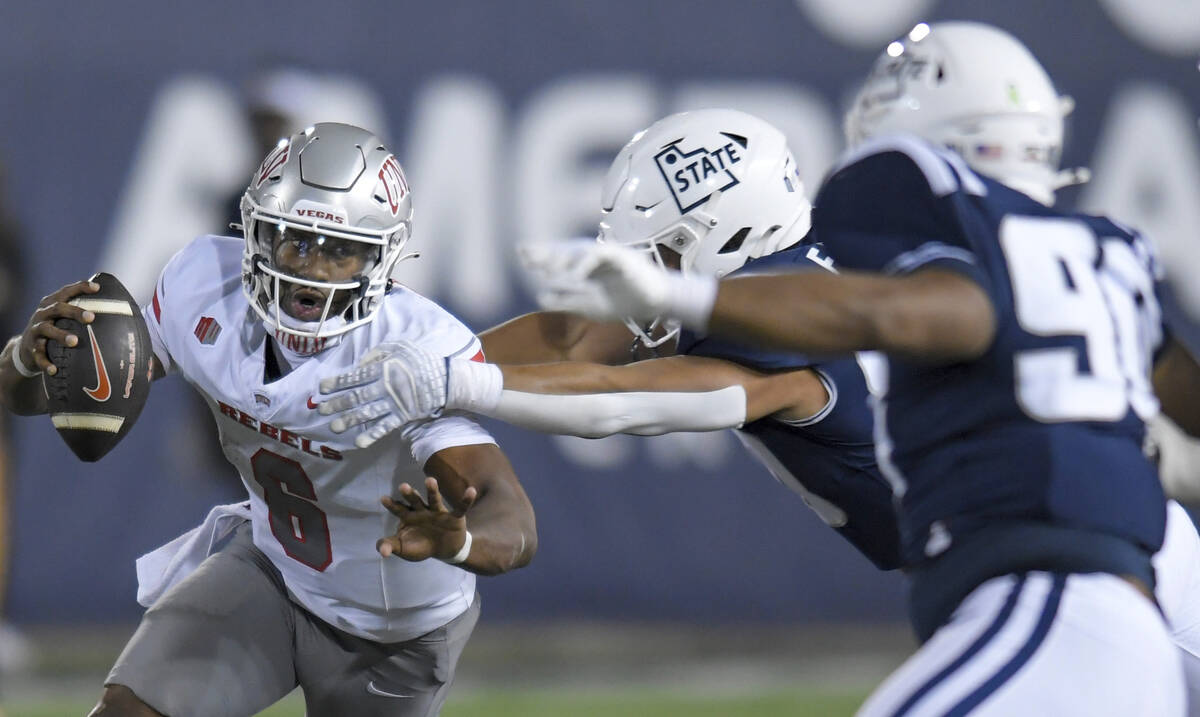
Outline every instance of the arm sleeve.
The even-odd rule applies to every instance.
[[[706,392],[637,392],[563,395],[541,394],[504,390],[497,405],[485,414],[527,429],[541,432],[595,438],[621,433],[640,435],[659,435],[671,432],[699,432],[741,427],[746,418],[746,393],[740,385]]]
[[[987,186],[958,157],[914,138],[896,136],[871,142],[847,156],[822,187],[814,206],[814,230],[840,268],[899,275],[934,266],[965,274],[991,294],[991,286],[966,227],[983,218],[973,216],[976,199],[987,194]]]

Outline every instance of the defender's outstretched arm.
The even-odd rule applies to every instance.
[[[749,422],[772,415],[790,419],[804,419],[820,411],[828,401],[828,391],[813,371],[804,369],[768,373],[755,370],[730,361],[699,356],[676,356],[648,360],[622,366],[608,366],[578,362],[526,365],[499,365],[505,391],[539,394],[611,394],[614,402],[619,404],[624,394],[635,392],[658,393],[659,401],[678,400],[679,394],[710,392],[740,386],[745,392],[745,421]],[[684,427],[669,430],[689,430]]]
[[[584,361],[612,365],[627,363],[633,336],[627,327],[619,321],[598,322],[565,312],[546,311],[525,314],[479,333],[485,355],[492,363],[515,364],[544,363],[555,361]]]
[[[710,277],[687,276],[652,265],[641,255],[623,247],[560,242],[528,248],[521,256],[528,270],[544,285],[537,298],[546,309],[576,312],[600,320],[623,316],[644,319],[661,316],[675,317],[692,329],[745,342],[810,353],[845,354],[861,350],[878,350],[930,361],[960,361],[978,357],[991,345],[995,332],[994,308],[983,288],[962,274],[933,266],[902,276],[814,272],[736,277],[718,282]]]
[[[977,358],[991,345],[995,331],[994,310],[986,294],[975,282],[953,271],[930,268],[901,277],[846,273],[836,275],[811,272],[805,274],[741,277],[720,282],[707,326],[710,333],[777,347],[809,352],[837,354],[863,350],[878,350],[930,361],[959,361]]]

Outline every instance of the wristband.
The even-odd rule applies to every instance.
[[[468,529],[465,533],[465,540],[459,551],[452,557],[444,559],[444,562],[454,565],[462,564],[467,560],[472,546],[473,538],[471,533]]]
[[[20,375],[25,378],[32,378],[40,375],[43,371],[33,371],[27,368],[20,359],[21,341],[19,337],[16,337],[9,342],[12,346],[12,362],[15,368]]]
[[[494,409],[500,400],[503,384],[503,375],[499,367],[495,364],[459,359],[452,359],[447,362],[447,387],[446,408],[452,410],[466,410],[479,413],[486,413]]]
[[[718,290],[718,279],[710,276],[687,276],[670,274],[666,285],[667,291],[665,313],[680,320],[688,328],[699,331],[705,331],[712,313]]]

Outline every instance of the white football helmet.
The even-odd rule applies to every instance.
[[[647,251],[661,266],[676,265],[684,273],[720,277],[742,266],[750,259],[778,251],[799,241],[809,231],[811,209],[784,134],[770,124],[749,114],[727,109],[707,109],[670,115],[635,135],[616,157],[604,179],[598,241],[616,243]],[[678,335],[679,324],[665,325],[659,319],[644,327],[631,319],[625,322],[646,346],[658,346]],[[671,251],[664,257],[662,247]]]
[[[336,123],[319,123],[280,141],[255,172],[240,204],[244,237],[243,288],[251,306],[271,331],[305,339],[288,343],[311,348],[300,352],[311,353],[327,346],[327,340],[371,321],[380,307],[392,272],[409,237],[412,209],[410,189],[399,162],[376,135],[357,127]],[[361,274],[347,281],[329,281],[282,271],[273,251],[281,237],[301,238],[313,246],[340,246],[343,253],[355,251],[365,258]],[[280,307],[285,285],[307,287],[312,320],[299,320]]]
[[[1069,96],[1059,96],[1044,68],[1023,44],[1007,32],[985,24],[970,22],[942,22],[917,25],[908,35],[890,44],[877,60],[845,119],[847,142],[852,147],[874,136],[895,132],[910,132],[957,151],[972,168],[1051,206],[1057,189],[1089,179],[1087,169],[1059,170],[1065,119],[1075,105]]]

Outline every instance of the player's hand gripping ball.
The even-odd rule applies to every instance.
[[[46,353],[57,369],[55,374],[42,373],[48,401],[48,412],[57,431],[74,453],[83,461],[94,462],[107,454],[126,434],[139,416],[148,397],[153,365],[150,336],[139,307],[125,287],[110,273],[98,273],[90,279],[100,286],[99,292],[75,296],[68,302],[95,313],[91,324],[82,324],[70,318],[57,318],[55,326],[77,336],[79,341],[73,348],[52,340],[47,342]]]

